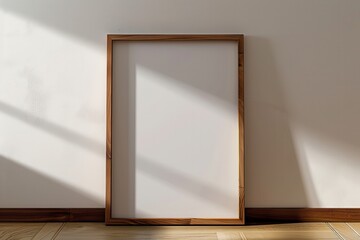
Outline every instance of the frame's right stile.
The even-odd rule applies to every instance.
[[[243,35],[238,42],[238,107],[239,115],[238,113],[239,123],[239,218],[243,220],[243,223],[245,223],[245,165],[245,147],[244,124],[244,40]]]

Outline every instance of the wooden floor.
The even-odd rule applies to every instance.
[[[180,226],[175,227],[165,226],[158,227],[106,226],[102,223],[0,223],[0,240],[49,240],[53,239],[60,240],[116,240],[130,240],[135,239],[140,240],[161,240],[165,239],[170,240],[229,240],[252,239],[265,239],[269,240],[276,239],[314,239],[318,240],[323,239],[360,239],[360,223],[294,223],[246,226],[235,227],[229,226],[223,227],[192,226],[190,227]]]

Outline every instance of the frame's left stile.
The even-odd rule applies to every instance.
[[[107,83],[106,116],[106,172],[106,202],[105,217],[106,223],[111,223],[112,193],[112,61],[113,41],[110,35],[107,37]]]

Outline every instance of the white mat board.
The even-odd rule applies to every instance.
[[[230,42],[114,42],[113,51],[113,152],[112,218],[239,218],[239,168],[238,109],[238,59],[237,44]]]

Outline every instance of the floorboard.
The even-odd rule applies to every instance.
[[[64,225],[64,223],[46,223],[42,228],[34,237],[32,240],[51,240],[55,238],[61,230]]]
[[[106,226],[102,223],[68,222],[66,223],[0,223],[0,240],[104,240],[187,240],[259,240],[263,239],[270,240],[282,239],[291,240],[320,240],[324,239],[345,240],[360,240],[360,223],[292,223],[243,226]]]
[[[41,229],[44,225],[44,223],[0,223],[0,240],[31,240]]]

